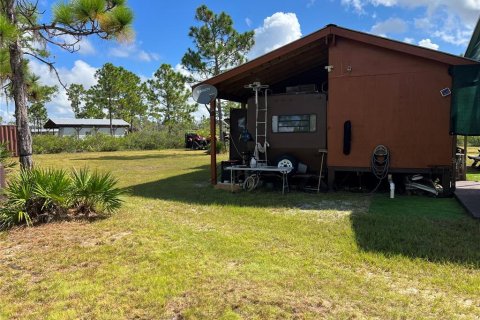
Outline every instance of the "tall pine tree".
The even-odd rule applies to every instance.
[[[54,61],[50,60],[47,49],[47,45],[58,47],[71,52],[78,50],[78,42],[84,37],[91,35],[96,35],[103,39],[112,39],[127,38],[131,35],[130,28],[133,18],[133,13],[126,5],[124,0],[63,0],[53,6],[52,13],[50,22],[43,18],[45,10],[38,8],[40,1],[30,0],[1,0],[0,5],[0,32],[1,36],[0,51],[4,51],[0,55],[8,55],[8,60],[10,64],[8,75],[2,74],[2,79],[8,78],[12,85],[12,94],[15,104],[15,113],[18,136],[20,163],[23,168],[29,168],[33,167],[32,152],[32,142],[28,119],[26,73],[24,67],[25,55],[28,55],[54,68]],[[39,42],[44,46],[38,46]]]
[[[155,73],[153,79],[148,80],[147,84],[149,91],[149,100],[152,105],[150,109],[150,116],[161,122],[167,129],[170,133],[175,125],[183,125],[192,123],[192,113],[196,111],[198,105],[193,105],[188,102],[190,95],[190,91],[187,87],[187,78],[180,73],[175,71],[169,64],[162,64]]]
[[[205,79],[219,74],[246,61],[245,56],[254,44],[254,31],[239,33],[234,29],[232,18],[224,12],[216,14],[205,5],[202,5],[196,9],[195,19],[200,25],[191,27],[189,34],[193,41],[195,48],[193,49],[189,48],[182,59],[182,63],[194,76],[197,81]],[[220,125],[220,138],[223,139],[223,130],[222,126],[223,114],[220,100],[218,100],[217,107],[218,118]]]

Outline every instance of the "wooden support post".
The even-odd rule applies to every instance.
[[[466,136],[464,136],[464,149],[463,166],[463,175],[462,180],[467,180],[467,160],[468,142],[468,137]]]
[[[211,166],[210,170],[211,172],[211,184],[216,186],[217,182],[217,176],[216,153],[217,153],[216,146],[216,113],[215,115],[216,109],[216,101],[214,98],[214,100],[210,102],[210,135],[211,139],[210,144]]]
[[[328,176],[328,185],[329,191],[332,191],[334,187],[335,174],[335,170],[332,168],[328,168],[327,166]]]

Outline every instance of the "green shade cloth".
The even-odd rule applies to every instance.
[[[451,118],[451,133],[457,135],[476,136],[480,135],[480,64],[475,64],[473,65],[468,65],[452,66],[450,70],[453,80]]]
[[[464,56],[468,58],[474,59],[478,61],[480,61],[480,19],[479,19],[473,33],[466,51]]]

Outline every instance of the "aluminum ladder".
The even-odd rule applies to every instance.
[[[244,87],[249,88],[255,92],[255,105],[256,111],[255,122],[255,144],[254,157],[258,166],[268,166],[268,154],[267,150],[269,145],[267,140],[268,124],[268,105],[267,101],[268,97],[268,85],[263,85],[259,82],[255,82]],[[264,95],[265,99],[263,105],[259,105],[259,94],[264,88]],[[263,157],[259,156],[263,152]]]

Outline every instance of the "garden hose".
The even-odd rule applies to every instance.
[[[373,189],[371,193],[375,193],[380,185],[383,179],[387,177],[390,165],[390,153],[387,147],[383,145],[378,145],[374,150],[372,154],[371,163],[371,170],[374,175],[378,180],[377,186]]]

